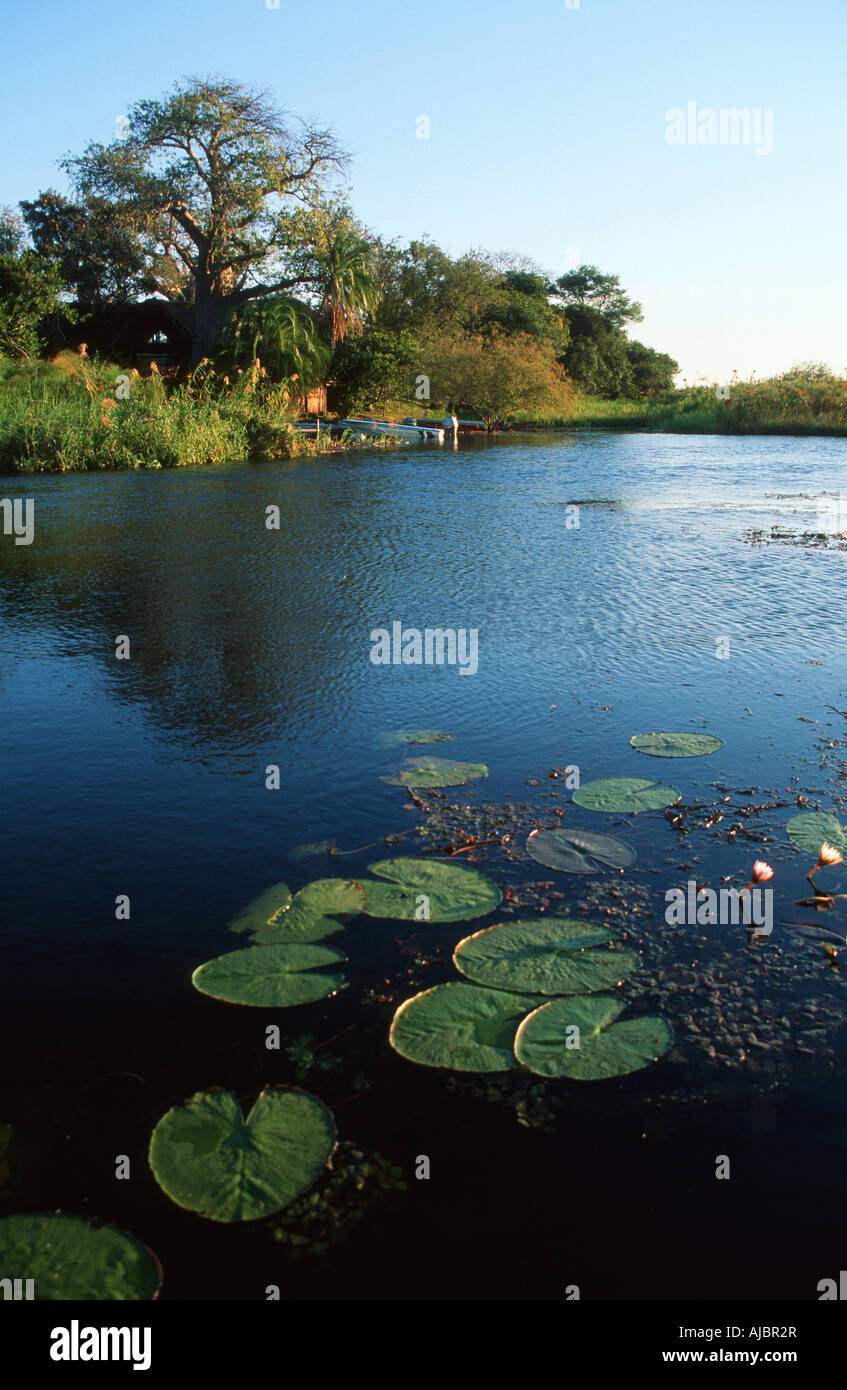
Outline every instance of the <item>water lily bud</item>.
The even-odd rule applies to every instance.
[[[844,863],[842,854],[835,847],[824,841],[819,848],[818,859],[818,867],[825,866],[832,866]]]

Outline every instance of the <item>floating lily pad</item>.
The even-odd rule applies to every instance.
[[[219,1088],[195,1094],[182,1106],[172,1108],[158,1123],[150,1141],[149,1162],[158,1183],[176,1204],[217,1222],[253,1221],[282,1209],[313,1184],[322,1173],[337,1141],[333,1115],[315,1095],[280,1086],[262,1091],[246,1119],[234,1095]]]
[[[287,857],[290,862],[296,863],[309,858],[322,856],[332,853],[335,848],[335,842],[328,839],[318,841],[301,843],[293,847],[289,852]]]
[[[485,986],[529,993],[551,995],[574,995],[612,988],[620,983],[638,967],[641,959],[634,952],[585,949],[608,944],[617,934],[605,927],[574,919],[548,917],[534,920],[518,920],[490,927],[465,938],[456,948],[453,959],[460,972],[470,979]]]
[[[252,947],[220,956],[198,967],[192,975],[192,983],[202,993],[224,1001],[260,1007],[287,1007],[316,1001],[335,993],[343,984],[344,976],[338,972],[328,973],[320,968],[343,963],[346,959],[342,952],[327,946],[304,944],[284,944]]]
[[[703,756],[715,752],[723,746],[723,740],[707,733],[685,732],[655,732],[647,734],[635,735],[630,740],[631,746],[642,753],[652,756],[674,758]]]
[[[35,1301],[148,1301],[156,1298],[162,1281],[162,1269],[156,1256],[140,1241],[130,1234],[113,1226],[102,1225],[78,1215],[55,1213],[20,1213],[0,1219],[0,1272],[3,1278],[33,1280]]]
[[[633,814],[643,811],[661,808],[672,804],[679,799],[681,794],[675,788],[661,784],[651,779],[630,777],[601,778],[590,782],[575,791],[573,797],[574,802],[588,809],[604,813],[619,812]]]
[[[389,1041],[393,1049],[409,1060],[428,1066],[475,1072],[507,1071],[516,1067],[513,1044],[518,1021],[538,1003],[534,996],[483,988],[462,982],[450,982],[432,987],[402,1004],[395,1014],[390,1030]]]
[[[786,828],[788,835],[797,847],[816,857],[824,841],[847,857],[847,833],[834,815],[822,812],[800,814],[788,821]]]
[[[379,736],[377,741],[380,747],[391,748],[408,744],[415,745],[422,745],[450,741],[454,738],[452,734],[438,730],[400,730],[383,733]]]
[[[404,764],[394,778],[387,779],[391,784],[416,788],[440,787],[464,785],[471,780],[488,777],[488,767],[484,764],[474,764],[429,757],[422,757]]]
[[[313,881],[295,894],[289,905],[282,907],[262,924],[254,924],[251,931],[252,940],[256,945],[291,944],[318,941],[341,930],[343,924],[335,919],[340,916],[359,915],[364,909],[364,892],[361,885],[350,880],[328,878]]]
[[[606,866],[621,869],[631,866],[636,861],[636,853],[632,848],[616,838],[584,830],[559,828],[550,830],[533,830],[527,839],[526,848],[532,858],[545,866],[563,872],[578,874],[603,872]]]
[[[555,1000],[538,1008],[521,1023],[515,1038],[515,1053],[520,1064],[540,1076],[564,1076],[579,1082],[621,1076],[643,1068],[669,1050],[673,1040],[672,1030],[665,1020],[657,1017],[638,1017],[619,1023],[614,1022],[625,1008],[624,1002],[612,996],[594,996]],[[567,1030],[579,1028],[579,1047],[574,1046],[577,1035]]]
[[[502,900],[498,887],[482,874],[469,868],[441,862],[410,857],[399,857],[378,862],[369,866],[369,872],[392,882],[382,883],[364,880],[365,900],[363,911],[373,917],[439,923],[469,920],[492,912]]]
[[[230,930],[236,933],[247,933],[261,928],[278,913],[288,909],[292,902],[292,894],[290,888],[284,883],[277,883],[266,890],[246,906],[229,924]]]

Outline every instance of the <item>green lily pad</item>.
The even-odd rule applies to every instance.
[[[723,746],[723,740],[711,735],[693,732],[654,732],[648,734],[634,735],[630,741],[632,747],[641,752],[652,756],[674,758],[703,756],[713,753]]]
[[[252,947],[220,956],[203,964],[194,971],[191,981],[199,991],[216,999],[259,1007],[289,1007],[325,998],[341,988],[345,978],[339,973],[329,973],[319,968],[342,963],[347,959],[343,953],[331,947],[311,944],[285,944]]]
[[[578,829],[557,828],[550,830],[533,830],[527,839],[526,848],[531,857],[541,864],[559,871],[577,874],[602,873],[606,866],[619,869],[631,866],[638,857],[632,848],[616,838]]]
[[[585,949],[609,943],[617,934],[605,927],[574,919],[548,917],[532,920],[517,920],[481,930],[461,941],[454,952],[453,962],[463,975],[481,985],[520,992],[551,995],[575,995],[613,988],[634,971],[640,963],[638,955],[630,951]]]
[[[234,1095],[220,1088],[197,1093],[183,1105],[170,1109],[157,1124],[150,1141],[149,1162],[157,1182],[176,1204],[209,1219],[227,1223],[260,1219],[284,1208],[319,1178],[336,1144],[334,1116],[316,1096],[294,1089],[275,1086],[262,1091],[246,1119]]]
[[[392,748],[408,744],[415,745],[422,745],[450,741],[454,738],[452,734],[438,730],[398,730],[384,733],[379,736],[377,742],[382,748]]]
[[[284,911],[290,907],[292,900],[292,892],[285,883],[277,883],[266,890],[246,906],[229,924],[230,930],[236,933],[247,933],[261,928],[280,912]]]
[[[344,879],[318,879],[307,885],[265,921],[260,923],[254,916],[250,929],[253,942],[258,945],[307,943],[318,941],[341,930],[343,924],[335,919],[340,916],[359,915],[363,910],[365,894],[360,884]]]
[[[786,828],[788,835],[797,847],[817,857],[822,843],[826,842],[839,851],[847,858],[847,833],[834,815],[822,812],[800,814],[788,821]]]
[[[605,813],[619,812],[633,814],[643,811],[660,808],[673,804],[681,795],[677,789],[646,778],[624,777],[596,779],[577,789],[573,795],[574,802],[588,809]]]
[[[513,1044],[518,1021],[538,1003],[534,996],[482,988],[471,984],[455,981],[433,987],[404,1002],[397,1011],[391,1025],[389,1041],[394,1050],[409,1060],[428,1066],[475,1072],[507,1071],[516,1067]]]
[[[293,863],[297,863],[309,858],[327,855],[335,849],[335,842],[328,839],[318,841],[301,843],[293,847],[288,854],[288,860]]]
[[[130,1234],[113,1226],[102,1225],[78,1215],[55,1213],[20,1213],[0,1219],[0,1278],[34,1280],[35,1301],[148,1301],[156,1298],[162,1281],[162,1269],[156,1256],[140,1241]]]
[[[382,883],[364,880],[365,900],[363,911],[373,917],[439,923],[469,920],[492,912],[502,900],[499,888],[482,874],[472,869],[438,861],[407,857],[399,857],[378,862],[369,866],[369,872],[392,882]]]
[[[484,764],[474,764],[430,757],[422,757],[406,763],[393,778],[386,779],[390,784],[418,788],[441,787],[464,785],[471,780],[488,777],[488,767]]]
[[[543,1076],[564,1076],[577,1081],[588,1081],[621,1076],[643,1068],[669,1050],[673,1040],[672,1030],[665,1020],[655,1017],[639,1017],[614,1023],[626,1006],[623,1001],[612,996],[595,995],[555,1000],[539,1007],[520,1024],[515,1039],[515,1053],[519,1062],[535,1074]],[[573,1045],[577,1035],[567,1031],[578,1027],[579,1047]]]

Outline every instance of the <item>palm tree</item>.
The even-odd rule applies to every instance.
[[[328,366],[329,352],[319,333],[314,319],[308,308],[301,302],[277,296],[268,296],[248,303],[235,321],[231,323],[226,336],[226,354],[233,362],[246,366],[258,357],[278,378],[298,378],[306,389],[322,380]]]
[[[328,322],[331,348],[344,339],[350,330],[360,336],[364,328],[363,314],[373,311],[379,298],[380,288],[377,279],[372,249],[366,241],[349,229],[342,228],[336,230],[329,241],[326,250],[318,256],[323,290],[321,309]]]

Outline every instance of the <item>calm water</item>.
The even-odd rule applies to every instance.
[[[17,1123],[34,1147],[15,1206],[83,1211],[128,1227],[155,1248],[165,1266],[164,1298],[259,1298],[270,1281],[287,1297],[560,1297],[571,1282],[587,1297],[814,1297],[816,1281],[844,1267],[845,1030],[830,1037],[836,1060],[788,1051],[766,1076],[687,1050],[679,1018],[680,1051],[623,1082],[558,1087],[565,1107],[552,1128],[521,1127],[508,1104],[480,1100],[390,1053],[383,1039],[393,1008],[362,999],[374,987],[399,997],[453,976],[450,966],[415,967],[414,952],[454,946],[464,928],[411,926],[361,918],[345,932],[350,988],[335,999],[277,1015],[206,1000],[189,983],[195,965],[238,944],[225,923],[269,883],[362,872],[372,860],[418,847],[410,835],[393,851],[380,844],[344,858],[289,859],[298,844],[328,839],[351,851],[419,824],[405,792],[386,783],[399,758],[375,745],[382,730],[443,727],[456,741],[434,751],[489,764],[489,780],[448,794],[461,804],[537,802],[539,824],[553,824],[548,770],[577,763],[583,781],[614,774],[662,776],[693,802],[717,798],[714,780],[761,803],[792,787],[789,803],[755,820],[766,844],[694,837],[686,849],[660,814],[616,827],[640,852],[632,878],[653,896],[656,934],[663,932],[662,895],[696,858],[699,878],[741,877],[759,854],[776,865],[776,921],[812,919],[799,907],[808,863],[783,837],[798,789],[829,810],[841,806],[847,639],[842,552],[742,542],[749,528],[816,529],[818,498],[843,487],[847,444],[837,440],[682,438],[594,433],[214,470],[5,480],[2,495],[36,499],[36,540],[25,548],[0,535],[0,680],[3,787],[0,1120]],[[266,1023],[322,1041],[357,1023],[328,1048],[339,1066],[303,1082],[333,1106],[341,1135],[400,1164],[410,1187],[376,1208],[329,1257],[289,1263],[264,1229],[220,1227],[177,1209],[157,1187],[145,1163],[148,1135],[162,1112],[196,1090],[221,1083],[249,1101],[264,1081],[293,1081],[291,1061],[263,1047]],[[393,623],[479,629],[479,670],[372,665],[369,632]],[[795,991],[841,1004],[841,976],[815,951],[778,930],[757,957],[728,928],[716,928],[757,987],[774,953],[800,976]],[[709,729],[726,747],[708,759],[650,763],[628,747],[632,733],[668,728]],[[508,861],[496,849],[475,861],[503,886],[554,878],[570,902],[586,882]],[[575,807],[565,821],[607,830],[615,824]],[[732,1157],[732,1181],[714,1181],[715,1155]],[[431,1155],[432,1180],[414,1181],[414,1157]],[[132,1181],[114,1180],[115,1155],[131,1156]],[[114,921],[115,895],[131,896],[131,921]],[[265,789],[266,765],[280,765],[282,789]],[[131,660],[114,659],[117,635],[130,637]],[[281,530],[264,528],[269,505],[281,508]],[[567,526],[571,504],[581,503],[578,530]]]

